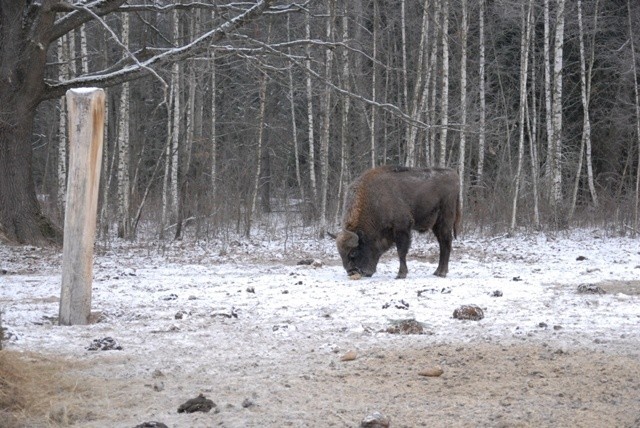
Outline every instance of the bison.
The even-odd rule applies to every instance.
[[[382,166],[367,170],[351,184],[345,197],[342,230],[336,237],[336,243],[345,269],[350,277],[371,276],[375,273],[379,258],[395,243],[400,263],[397,278],[406,278],[407,273],[406,256],[410,246],[412,229],[422,233],[431,229],[438,240],[440,249],[439,263],[434,275],[445,277],[448,272],[448,265],[453,237],[457,235],[461,219],[459,200],[459,180],[457,172],[449,168],[417,168]]]

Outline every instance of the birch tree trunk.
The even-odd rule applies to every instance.
[[[582,0],[577,0],[579,36],[580,62],[581,94],[581,99],[583,110],[583,126],[579,157],[574,184],[570,209],[568,216],[569,221],[573,218],[577,202],[577,197],[582,170],[585,147],[588,153],[587,166],[588,174],[588,183],[594,206],[598,207],[598,201],[593,180],[593,174],[591,162],[591,125],[589,111],[591,68],[587,76],[587,70],[585,56],[583,23],[582,16]],[[597,15],[597,1],[595,14]]]
[[[638,157],[636,171],[635,199],[634,208],[634,216],[633,237],[637,236],[640,231],[639,215],[640,205],[640,96],[638,86],[638,72],[636,64],[636,59],[633,26],[631,15],[632,12],[631,7],[630,0],[628,0],[627,3],[630,42],[632,65],[634,90],[635,112],[635,117],[636,121],[635,125],[637,148]]]
[[[122,86],[119,103],[118,112],[118,129],[117,133],[118,137],[117,141],[118,153],[117,182],[118,187],[117,198],[117,236],[122,239],[130,239],[130,217],[129,213],[130,197],[130,184],[129,167],[130,163],[129,150],[129,83],[125,82]],[[121,39],[124,46],[127,47],[129,43],[129,14],[125,14],[122,18],[122,32]]]
[[[211,92],[211,121],[210,125],[211,129],[210,145],[211,161],[211,167],[210,171],[211,179],[210,183],[211,189],[211,202],[212,214],[216,209],[216,201],[218,177],[217,176],[217,156],[218,152],[217,129],[217,81],[216,54],[215,49],[211,49],[209,62],[210,68]],[[214,21],[215,17],[215,12],[211,12],[211,20]]]
[[[555,158],[554,153],[554,132],[552,117],[552,103],[551,66],[550,42],[551,38],[550,25],[550,19],[549,0],[544,0],[544,34],[543,47],[544,81],[545,120],[547,139],[547,149],[545,169],[545,179],[546,187],[549,191],[548,196],[549,200],[553,199],[551,189]]]
[[[449,10],[449,0],[442,0],[442,59],[443,57],[442,72],[441,109],[441,123],[439,160],[438,165],[443,168],[446,164],[446,152],[448,129],[449,119],[448,115],[449,101],[449,49],[448,32]]]
[[[57,172],[57,206],[62,218],[64,218],[64,210],[66,199],[67,155],[67,131],[66,133],[67,122],[66,97],[61,97],[59,101],[59,113],[58,149]],[[69,79],[69,63],[70,59],[67,39],[66,35],[58,39],[57,54],[60,65],[59,70],[59,76],[61,80],[65,80]]]
[[[304,203],[305,199],[305,192],[302,180],[302,176],[300,167],[298,133],[296,119],[295,89],[293,75],[293,65],[289,65],[288,70],[289,95],[292,133],[292,143],[294,152],[296,181],[299,189],[301,201]],[[291,42],[290,25],[290,15],[287,15],[287,40]],[[289,46],[288,53],[291,57],[292,51]]]
[[[428,0],[424,0],[420,44],[415,74],[416,79],[411,100],[411,108],[410,115],[415,120],[419,120],[421,116],[424,112],[429,92],[429,74],[427,49],[428,41],[429,22],[428,5]],[[418,131],[418,127],[410,123],[407,125],[406,138],[406,159],[405,164],[411,167],[416,165],[416,139]]]
[[[167,147],[165,170],[163,200],[163,218],[161,230],[161,238],[164,238],[164,230],[169,221],[174,221],[177,219],[178,189],[178,173],[180,126],[181,109],[180,96],[181,87],[180,80],[180,74],[181,68],[178,62],[172,64],[171,71],[170,109],[168,113],[168,124],[170,143]],[[173,36],[176,40],[179,36],[179,23],[178,14],[175,9],[172,14]]]
[[[563,59],[565,0],[557,0],[557,20],[554,44],[554,67],[553,74],[554,78],[553,87],[553,103],[552,107],[553,119],[553,151],[552,155],[554,159],[553,163],[552,202],[554,208],[558,208],[562,200],[562,127],[563,123],[562,106]]]
[[[372,39],[372,58],[373,58],[371,71],[372,75],[372,86],[371,99],[373,103],[371,105],[370,130],[370,144],[371,166],[372,168],[376,166],[376,114],[377,110],[375,104],[377,101],[377,72],[378,50],[379,14],[378,0],[373,0],[374,14]]]
[[[80,44],[81,62],[81,66],[82,74],[87,74],[89,71],[89,58],[87,44],[86,27],[87,26],[83,24],[80,28],[79,33],[80,31]]]
[[[309,157],[309,174],[311,191],[311,195],[314,205],[317,200],[317,189],[315,169],[315,154],[314,131],[313,95],[312,77],[311,70],[311,52],[308,44],[306,47],[306,57],[305,64],[307,71],[306,79],[307,101],[308,133]],[[306,16],[305,27],[307,41],[311,39],[310,20],[310,16],[308,13]]]
[[[528,135],[529,140],[531,176],[533,196],[534,224],[536,230],[540,230],[539,195],[539,183],[538,138],[538,121],[536,81],[537,82],[535,56],[535,48],[532,48],[531,55],[532,60],[531,69],[531,93],[534,94],[531,98],[531,109],[528,102],[526,105],[527,110],[526,112]],[[535,36],[535,22],[530,29],[531,33],[530,38],[530,46],[536,47]]]
[[[245,234],[248,238],[250,236],[252,224],[253,215],[255,212],[260,181],[261,173],[261,164],[263,145],[265,119],[266,101],[267,75],[263,71],[262,75],[259,92],[260,106],[258,122],[259,123],[257,145],[256,169],[254,183],[252,191],[251,201],[247,215]]]
[[[322,98],[323,114],[323,124],[320,137],[320,161],[321,183],[320,229],[319,234],[320,238],[324,238],[327,227],[327,199],[328,187],[329,153],[330,128],[331,116],[331,87],[327,84]],[[328,9],[326,25],[326,41],[333,42],[333,25],[335,14],[335,0],[329,0],[327,7]],[[330,83],[333,61],[333,50],[328,47],[325,51],[325,81]]]
[[[460,193],[459,197],[460,209],[464,213],[465,165],[466,136],[467,114],[467,48],[468,28],[467,5],[467,0],[462,0],[462,14],[461,37],[461,72],[460,83],[461,127],[459,147],[459,179]]]
[[[403,108],[406,110],[408,106],[408,83],[407,60],[407,49],[406,26],[406,0],[401,0],[401,40],[402,62],[402,82]],[[419,53],[422,55],[422,52]]]
[[[484,163],[485,158],[486,124],[486,115],[485,66],[485,15],[485,0],[479,0],[479,99],[480,103],[479,120],[478,149],[478,159],[476,175],[476,183],[479,187],[483,187]]]
[[[348,95],[340,98],[342,103],[341,122],[341,137],[340,145],[341,149],[340,162],[340,174],[338,184],[338,200],[341,201],[346,184],[350,181],[348,171],[348,166],[347,162],[350,156],[348,143],[349,129],[349,120],[350,104],[351,99]],[[348,49],[342,49],[342,57],[341,78],[343,87],[347,92],[351,92],[351,84]],[[347,12],[347,4],[345,1],[342,22],[342,41],[345,42],[349,39],[349,20]],[[341,209],[341,202],[336,205],[336,210],[334,222],[337,223]]]
[[[431,96],[429,112],[429,123],[433,126],[435,125],[437,116],[437,84],[438,80],[436,77],[438,55],[439,39],[438,37],[439,33],[438,28],[442,27],[439,25],[441,12],[441,0],[435,0],[434,22],[436,23],[436,30],[434,33],[432,43],[430,65],[429,67],[430,71],[433,75],[430,92]],[[428,139],[425,150],[426,158],[426,162],[428,166],[433,166],[435,163],[435,147],[437,132],[436,134],[435,128],[428,131]]]
[[[519,190],[522,174],[524,158],[525,116],[525,109],[527,101],[528,56],[530,41],[530,33],[533,0],[529,0],[528,8],[525,16],[525,9],[523,4],[522,8],[522,21],[521,26],[522,30],[520,47],[521,51],[520,58],[520,79],[519,92],[520,96],[519,111],[519,128],[518,161],[516,175],[514,179],[515,185],[512,206],[512,212],[510,229],[515,231],[517,214],[517,205],[519,194]]]

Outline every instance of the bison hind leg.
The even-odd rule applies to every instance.
[[[411,232],[409,231],[407,232],[396,232],[394,238],[396,245],[398,255],[400,264],[399,270],[396,279],[403,279],[407,277],[408,270],[406,262],[406,258],[411,242]]]
[[[439,219],[433,227],[433,231],[438,241],[440,250],[438,267],[434,273],[435,276],[446,277],[448,270],[448,266],[452,245],[452,228],[447,225],[442,219]]]

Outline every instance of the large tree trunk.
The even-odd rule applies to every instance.
[[[44,13],[39,19],[38,32],[27,34],[32,28],[24,22],[30,18],[22,15],[25,6],[22,1],[2,2],[0,9],[1,34],[0,53],[0,103],[2,110],[0,117],[0,235],[12,241],[40,245],[52,242],[60,243],[62,235],[60,229],[56,227],[44,216],[38,203],[32,173],[32,153],[31,143],[34,117],[44,89],[44,70],[46,59],[46,50],[39,47],[49,45],[49,41],[44,36],[52,24],[55,13]]]

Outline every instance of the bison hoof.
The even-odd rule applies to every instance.
[[[447,272],[443,272],[436,270],[434,273],[435,276],[442,277],[442,278],[446,277]]]
[[[406,273],[398,273],[396,277],[396,279],[405,279],[407,275]]]

